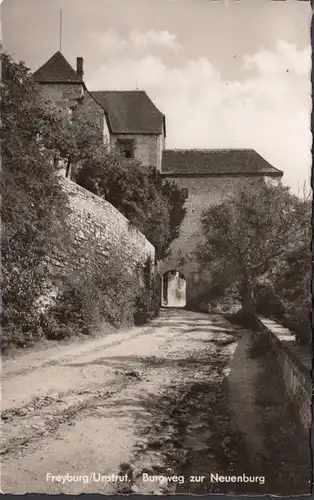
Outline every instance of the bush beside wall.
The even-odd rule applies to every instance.
[[[117,210],[109,203],[84,189],[68,179],[60,178],[60,183],[63,194],[68,197],[67,234],[62,240],[62,246],[51,243],[41,265],[44,286],[37,291],[42,293],[34,302],[37,312],[39,334],[32,335],[32,320],[28,326],[29,335],[22,334],[13,327],[8,330],[6,340],[2,348],[12,344],[22,345],[40,338],[59,339],[78,334],[89,334],[105,321],[116,327],[138,323],[138,313],[145,311],[145,320],[157,313],[156,308],[152,301],[155,278],[155,249],[137,229]]]
[[[151,307],[141,291],[147,287],[144,280],[149,280],[148,288],[153,280],[155,253],[154,248],[138,230],[117,210],[109,203],[67,179],[62,178],[60,181],[64,192],[68,195],[71,212],[69,219],[69,232],[67,242],[62,251],[58,249],[49,256],[46,262],[47,274],[50,278],[51,288],[57,287],[57,298],[46,311],[43,328],[48,338],[62,338],[79,332],[87,334],[100,323],[105,321],[115,326],[132,324],[139,309],[139,298],[142,294],[142,301],[149,316]],[[150,263],[148,278],[146,269],[148,260]]]
[[[69,219],[69,232],[67,242],[62,251],[53,252],[47,260],[47,266],[51,274],[60,275],[67,275],[70,271],[75,272],[86,270],[87,273],[97,270],[100,262],[106,265],[113,258],[122,265],[134,270],[139,264],[145,265],[146,259],[150,256],[153,263],[155,258],[155,251],[153,245],[117,210],[111,204],[86,190],[68,179],[62,178],[60,181],[64,192],[68,195],[71,212]]]
[[[312,255],[308,237],[308,241],[295,247],[285,254],[284,258],[280,259],[278,265],[265,283],[259,286],[256,293],[257,301],[257,312],[280,322],[281,324],[295,333],[300,343],[307,345],[311,344],[312,340],[311,317],[312,306],[311,287]]]

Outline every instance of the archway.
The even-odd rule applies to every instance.
[[[184,308],[186,305],[186,280],[183,274],[176,270],[170,270],[165,272],[162,276],[161,281],[161,307],[171,307]]]

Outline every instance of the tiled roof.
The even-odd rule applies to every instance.
[[[61,53],[62,52],[58,51],[42,66],[35,72],[33,73],[33,77],[37,83],[83,83],[81,79],[76,72]]]
[[[111,129],[113,133],[146,134],[158,134],[162,133],[164,122],[164,115],[158,110],[145,91],[93,91],[91,94],[107,112]]]
[[[164,150],[162,160],[162,174],[167,175],[180,176],[193,175],[250,174],[263,174],[276,177],[282,177],[282,172],[271,165],[253,149],[210,149],[206,150],[190,149],[187,150],[176,149],[172,150]]]

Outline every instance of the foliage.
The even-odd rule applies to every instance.
[[[311,289],[311,251],[309,243],[302,242],[294,248],[284,254],[280,260],[276,269],[261,283],[257,289],[257,311],[262,314],[266,314],[281,322],[285,326],[295,332],[301,343],[307,344],[311,342],[311,314],[312,304],[310,291]]]
[[[145,323],[149,319],[158,315],[160,307],[160,280],[154,271],[152,267],[151,257],[148,257],[146,261],[143,270],[139,272],[143,272],[143,284],[138,293],[136,299],[136,309],[134,317],[135,324],[139,325]]]
[[[82,103],[73,108],[70,119],[68,112],[59,110],[51,103],[46,103],[47,108],[51,111],[50,127],[44,135],[46,146],[52,151],[55,164],[66,164],[66,171],[69,176],[71,166],[71,176],[78,184],[97,195],[103,197],[128,218],[132,224],[140,230],[155,247],[157,259],[162,259],[167,255],[171,242],[178,236],[181,223],[185,215],[185,198],[174,182],[163,180],[160,174],[153,168],[144,168],[137,160],[124,158],[115,150],[109,150],[107,145],[103,143],[103,136],[98,123],[90,119]]]
[[[2,150],[3,170],[1,178],[2,196],[2,252],[3,274],[2,278],[3,306],[2,317],[3,335],[2,348],[11,343],[20,345],[43,336],[61,338],[79,330],[88,333],[94,322],[102,318],[113,324],[132,320],[138,309],[148,314],[157,314],[159,306],[158,280],[154,278],[138,292],[134,272],[131,277],[123,265],[111,262],[97,273],[87,273],[83,276],[72,276],[65,281],[49,314],[45,316],[40,312],[36,301],[47,293],[49,285],[45,258],[62,247],[67,234],[68,201],[60,186],[56,170],[66,164],[67,173],[71,169],[79,184],[109,201],[143,232],[156,248],[156,258],[166,256],[171,240],[177,236],[179,227],[184,215],[184,199],[175,185],[164,181],[154,170],[141,167],[138,163],[121,158],[115,151],[109,152],[103,140],[99,127],[85,115],[84,106],[77,105],[71,112],[57,108],[52,102],[44,102],[39,89],[23,63],[16,63],[6,54],[1,55],[3,81],[1,85],[2,117]]]
[[[180,227],[186,213],[185,198],[181,190],[177,186],[175,182],[163,179],[160,173],[153,169],[152,168],[150,175],[150,181],[154,186],[157,193],[165,200],[168,213],[168,232],[163,241],[163,246],[159,242],[160,250],[157,256],[162,259],[166,257],[169,253],[169,249],[171,242],[179,236]],[[154,226],[151,224],[150,231],[154,231]],[[156,239],[159,238],[157,234]]]
[[[256,291],[259,281],[277,265],[285,250],[293,247],[308,237],[308,204],[291,194],[288,188],[278,185],[271,185],[264,183],[257,189],[244,188],[218,205],[213,206],[203,214],[202,222],[205,240],[198,248],[197,255],[202,267],[210,270],[214,284],[224,282],[224,288],[234,283],[238,284],[241,296],[243,313],[250,316],[255,314]]]
[[[135,299],[138,287],[138,279],[135,272],[130,272],[129,268],[118,259],[113,258],[106,264],[99,264],[79,273],[72,273],[63,280],[54,303],[42,319],[43,330],[46,337],[57,339],[79,334],[89,335],[95,328],[106,322],[116,327],[133,323],[135,308]]]
[[[53,164],[53,152],[45,142],[51,124],[55,119],[50,110],[43,105],[37,88],[24,64],[14,62],[9,55],[1,53],[2,71],[1,94],[2,114],[2,166],[1,181],[2,203],[2,326],[3,330],[2,347],[15,340],[20,344],[42,335],[39,319],[34,306],[35,299],[41,294],[45,287],[43,260],[53,242],[56,247],[66,232],[65,215],[67,211],[67,200],[62,192],[56,176]]]
[[[173,239],[178,236],[179,228],[185,214],[184,204],[185,200],[180,191],[175,184],[168,181],[163,181],[160,175],[153,169],[143,168],[137,161],[124,159],[115,152],[110,152],[103,150],[98,158],[92,157],[84,160],[80,168],[75,173],[76,182],[99,196],[103,197],[126,216],[134,226],[138,228],[155,247],[157,260],[165,257]]]
[[[74,109],[70,121],[67,114],[61,111],[56,111],[51,103],[50,107],[58,116],[58,127],[52,122],[48,145],[54,150],[54,160],[56,164],[61,162],[66,163],[67,174],[72,165],[72,178],[81,186],[99,196],[103,197],[128,218],[133,225],[139,229],[156,248],[156,258],[161,259],[165,257],[169,248],[171,241],[178,236],[180,226],[185,214],[184,204],[185,200],[181,192],[173,182],[163,180],[154,168],[144,168],[137,160],[124,158],[115,150],[108,150],[107,144],[103,144],[98,125],[87,117],[83,106],[79,105]]]
[[[152,317],[158,314],[159,306],[159,296],[154,286],[156,282],[152,273],[151,262],[149,257],[144,265],[139,265],[132,270],[118,258],[113,258],[106,264],[99,262],[97,267],[92,266],[79,273],[73,273],[64,278],[54,302],[41,318],[42,328],[45,336],[50,339],[61,339],[80,334],[86,335],[91,334],[93,330],[105,323],[118,327],[123,325],[142,324]]]
[[[103,137],[97,122],[90,120],[81,104],[74,105],[71,110],[59,108],[51,101],[47,101],[45,105],[51,112],[54,119],[50,121],[50,125],[49,129],[44,136],[46,147],[53,151],[55,164],[61,164],[66,166],[66,177],[70,176],[70,168],[74,172],[79,166],[81,162],[88,161],[102,162],[106,153],[106,148],[103,142]]]

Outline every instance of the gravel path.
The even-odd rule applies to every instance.
[[[29,353],[3,363],[2,406],[3,433],[2,446],[2,490],[6,493],[63,493],[67,494],[133,492],[160,494],[179,491],[194,492],[195,486],[190,476],[202,474],[207,478],[198,488],[203,492],[223,492],[220,485],[208,488],[209,472],[225,472],[232,462],[236,472],[250,472],[242,466],[250,457],[243,423],[239,417],[236,426],[228,406],[238,413],[235,397],[229,401],[225,388],[239,343],[248,332],[240,330],[221,316],[190,312],[183,310],[167,310],[147,326],[116,333],[78,345],[67,346],[63,349]],[[242,379],[233,376],[234,395],[238,390]]]

